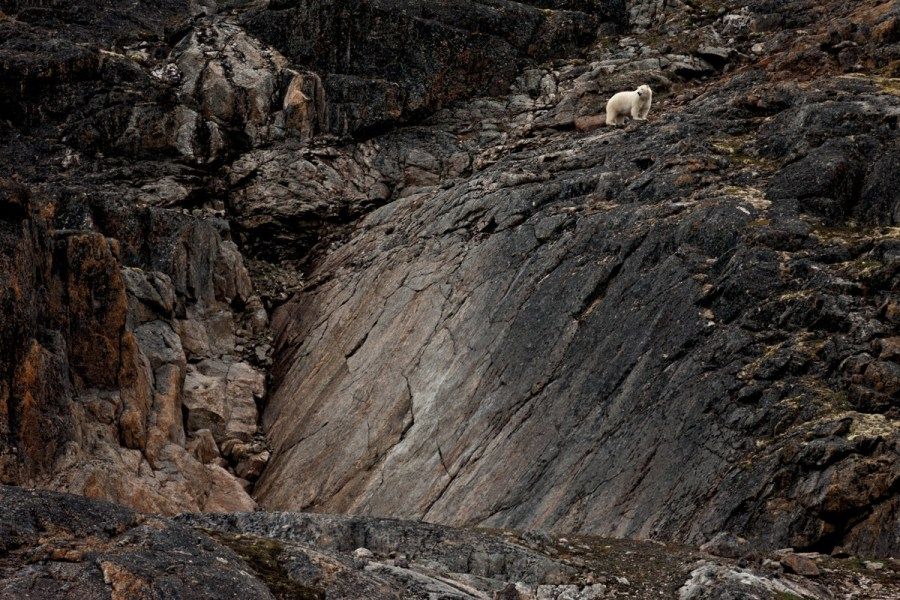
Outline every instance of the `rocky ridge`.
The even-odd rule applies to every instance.
[[[382,599],[403,598],[563,600],[676,597],[685,600],[706,598],[813,599],[851,598],[888,599],[900,592],[900,567],[892,561],[865,564],[857,559],[787,556],[820,565],[814,578],[794,574],[777,560],[751,555],[736,560],[699,552],[676,545],[579,536],[562,538],[545,534],[463,530],[427,524],[384,519],[262,512],[225,515],[185,515],[175,520],[142,515],[112,504],[51,492],[35,492],[0,486],[0,498],[6,508],[0,517],[0,599],[41,598],[186,598],[291,598]]]

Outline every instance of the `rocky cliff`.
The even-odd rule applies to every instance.
[[[707,2],[591,0],[340,0],[95,2],[0,0],[0,482],[72,492],[154,513],[292,510],[398,517],[452,525],[532,529],[699,543],[724,530],[743,535],[756,547],[892,555],[900,551],[900,335],[900,13],[892,2]],[[656,91],[649,120],[611,129],[599,117],[610,94],[643,83]]]
[[[896,11],[887,5],[843,5],[840,13],[816,19],[792,5],[757,4],[735,12],[680,8],[650,33],[631,38],[603,38],[584,59],[526,69],[505,96],[454,105],[411,127],[398,129],[342,150],[371,180],[384,181],[392,200],[357,222],[344,243],[315,264],[305,289],[276,312],[276,386],[262,418],[274,455],[256,491],[263,507],[397,516],[454,524],[525,527],[701,542],[722,528],[747,534],[765,545],[827,550],[840,543],[866,552],[895,553],[898,541],[897,394],[898,124]],[[304,188],[306,163],[272,148],[251,161],[256,171],[235,204],[238,223],[285,195],[275,173],[292,174],[290,186]],[[658,91],[650,122],[590,131],[609,94],[644,82]]]

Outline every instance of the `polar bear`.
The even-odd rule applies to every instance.
[[[652,98],[652,91],[650,87],[646,85],[641,85],[634,91],[626,91],[617,93],[610,98],[606,106],[606,121],[607,125],[620,125],[624,124],[624,117],[630,114],[631,117],[636,120],[645,120],[651,106]]]

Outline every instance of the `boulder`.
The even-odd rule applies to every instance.
[[[749,542],[745,539],[727,532],[719,532],[707,542],[700,546],[701,550],[713,555],[728,558],[740,558],[749,552],[751,548]]]
[[[186,447],[189,452],[199,461],[204,464],[212,463],[219,455],[219,451],[214,437],[209,429],[200,429],[192,433],[192,437],[188,441]]]
[[[262,398],[265,391],[265,376],[246,362],[227,363],[217,359],[208,359],[196,364],[188,365],[184,385],[183,403],[186,413],[186,423],[189,431],[209,429],[219,443],[229,438],[248,440],[257,431],[257,415],[256,400]]]
[[[816,577],[820,574],[820,570],[814,561],[808,558],[795,553],[787,553],[780,557],[780,564],[789,572],[808,577]]]

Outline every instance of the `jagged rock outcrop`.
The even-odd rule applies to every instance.
[[[3,336],[14,343],[4,346],[2,396],[3,422],[2,471],[3,481],[38,484],[120,501],[150,512],[250,509],[255,505],[234,477],[217,464],[200,464],[183,448],[192,432],[209,423],[183,422],[183,395],[191,398],[188,408],[200,412],[214,401],[194,393],[194,374],[207,363],[222,365],[222,386],[214,402],[229,409],[220,436],[251,443],[257,428],[255,398],[263,396],[263,376],[235,355],[235,330],[242,317],[236,306],[246,306],[252,297],[249,280],[238,253],[210,223],[158,209],[126,210],[111,203],[55,201],[8,180],[4,185],[4,206],[14,206],[14,214],[4,213],[4,303],[9,309],[3,322]],[[240,387],[249,378],[253,387]]]
[[[123,507],[75,496],[45,492],[39,493],[0,485],[0,598],[7,600],[26,598],[41,599],[100,598],[118,600],[161,597],[191,599],[253,598],[270,599],[275,597],[240,556],[193,529],[161,518],[143,516]]]
[[[283,52],[288,58],[323,75],[327,107],[329,131],[339,134],[357,134],[379,129],[411,117],[425,115],[453,101],[475,95],[502,94],[515,77],[523,58],[545,59],[574,53],[594,39],[599,24],[621,25],[626,18],[623,0],[464,1],[456,0],[304,0],[271,3],[243,14],[241,21],[247,30]]]
[[[0,182],[2,337],[0,364],[0,481],[50,487],[118,501],[145,511],[171,513],[187,510],[248,510],[256,506],[237,472],[255,479],[269,453],[257,435],[257,404],[265,394],[265,377],[246,340],[266,337],[267,316],[224,220],[211,209],[190,214],[184,208],[216,186],[194,166],[196,144],[168,126],[192,109],[177,104],[174,87],[156,76],[170,37],[194,15],[186,3],[139,4],[124,12],[66,2],[46,8],[38,3],[4,3],[0,23],[5,33],[0,54],[0,85],[9,121],[1,125],[6,142],[0,151],[5,174]],[[205,432],[213,431],[214,445],[193,453]],[[206,384],[215,388],[215,397],[198,392]]]
[[[225,515],[185,515],[174,520],[140,515],[122,507],[75,496],[0,486],[0,600],[48,600],[98,598],[118,600],[164,597],[179,600],[214,598],[381,600],[408,598],[550,600],[595,600],[619,598],[747,598],[748,594],[768,600],[791,597],[819,600],[848,596],[862,599],[893,598],[900,589],[895,560],[865,566],[856,558],[836,559],[818,554],[804,559],[822,567],[816,578],[786,573],[771,558],[744,557],[741,562],[707,556],[682,546],[589,537],[561,538],[545,534],[522,535],[501,531],[469,531],[421,523],[369,518],[302,514],[252,513]]]

